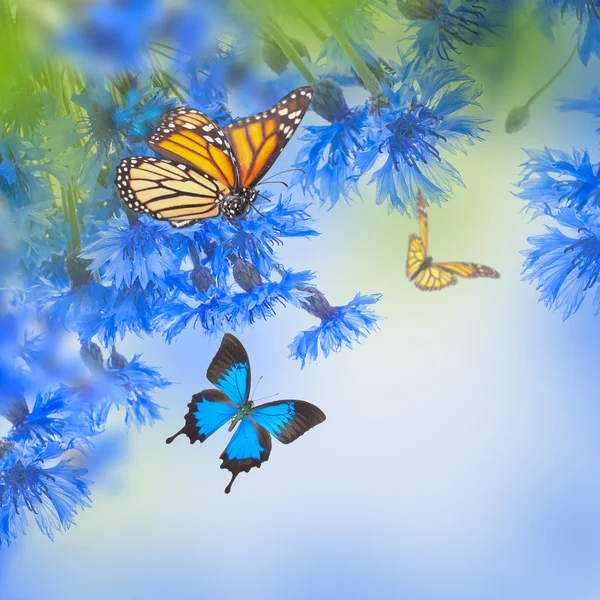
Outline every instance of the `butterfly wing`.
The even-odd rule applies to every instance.
[[[204,114],[194,109],[182,108],[177,108],[169,111],[162,117],[157,128],[148,143],[153,150],[165,157],[186,165],[221,182],[231,190],[235,189],[238,184],[238,173],[232,148],[228,138],[217,124]]]
[[[326,418],[325,414],[316,406],[308,402],[296,400],[282,400],[264,404],[253,409],[251,413],[251,418],[282,443],[287,444],[291,443],[310,429],[323,422]]]
[[[122,201],[133,211],[148,214],[155,219],[169,221],[174,227],[183,227],[203,219],[217,216],[220,210],[219,203],[228,190],[223,183],[206,174],[202,175],[185,165],[166,160],[150,157],[127,157],[118,164],[115,182]]]
[[[225,493],[229,494],[233,483],[240,472],[249,472],[252,467],[260,467],[262,463],[268,460],[271,449],[271,438],[267,430],[248,417],[242,419],[228,445],[220,457],[222,461],[221,468],[229,470],[232,474],[231,480],[225,489]]]
[[[313,92],[311,86],[305,86],[296,89],[282,99],[267,111],[257,114],[252,117],[237,120],[225,127],[224,132],[230,141],[234,150],[240,177],[239,183],[241,187],[252,187],[261,180],[280,154],[299,125],[309,106]]]
[[[453,273],[439,267],[439,265],[435,263],[418,273],[414,280],[416,287],[425,291],[433,291],[440,290],[448,286],[456,284],[456,278]]]
[[[412,233],[409,238],[408,252],[406,266],[406,272],[409,279],[413,279],[416,275],[426,259],[426,252],[422,241],[420,237]]]
[[[220,346],[207,371],[208,380],[231,399],[238,407],[243,405],[249,396],[251,380],[251,375],[249,359],[245,349],[240,341],[234,336],[228,333],[224,335]]]
[[[428,218],[427,214],[426,205],[422,192],[418,189],[417,196],[417,215],[419,223],[420,237],[423,245],[424,251],[425,256],[427,256],[428,250]]]
[[[442,262],[440,263],[436,263],[436,266],[447,271],[450,271],[462,277],[467,278],[487,277],[492,278],[499,278],[500,274],[493,269],[487,266],[473,263],[457,262]]]
[[[233,418],[238,411],[238,407],[221,391],[213,389],[209,389],[194,395],[188,406],[188,412],[185,416],[185,425],[181,430],[166,440],[167,445],[171,443],[175,438],[182,434],[186,435],[192,444],[198,441],[203,442],[229,420]]]

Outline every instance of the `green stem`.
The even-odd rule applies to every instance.
[[[312,73],[302,58],[288,39],[284,32],[274,23],[268,23],[263,27],[266,33],[279,47],[283,53],[288,59],[297,69],[308,83],[312,85],[316,84],[317,79]]]
[[[531,97],[523,106],[528,107],[549,87],[561,74],[566,68],[574,57],[577,50],[577,46],[575,46],[568,59],[555,75],[543,86],[534,94]]]
[[[322,16],[328,24],[334,37],[348,58],[361,79],[363,83],[373,98],[380,98],[382,95],[382,90],[379,82],[375,76],[361,58],[347,38],[335,20],[319,9]]]
[[[81,248],[81,232],[78,219],[75,200],[75,192],[72,185],[70,183],[65,194],[67,210],[66,213],[69,225],[71,238],[70,243],[71,247],[71,251],[78,253]]]
[[[318,26],[305,15],[300,11],[298,14],[300,18],[308,27],[312,32],[319,40],[319,41],[324,42],[328,37],[326,33],[321,30]]]

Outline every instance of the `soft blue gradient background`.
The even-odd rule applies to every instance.
[[[326,411],[327,421],[288,447],[275,442],[270,460],[260,469],[239,477],[230,496],[222,494],[230,474],[217,468],[228,437],[222,431],[202,445],[190,446],[184,438],[167,447],[164,438],[180,429],[190,396],[208,385],[203,374],[220,341],[189,330],[170,348],[155,340],[129,338],[122,353],[143,352],[144,359],[177,384],[157,398],[167,408],[165,421],[149,431],[123,433],[118,418],[100,443],[106,459],[90,464],[94,507],[80,514],[75,528],[52,543],[33,528],[0,555],[0,596],[2,600],[200,599],[289,600],[312,598],[443,600],[597,600],[600,596],[600,404],[598,396],[598,323],[588,303],[566,323],[537,302],[539,293],[519,279],[526,237],[542,231],[542,222],[528,223],[514,192],[524,147],[589,147],[598,160],[596,126],[586,116],[557,113],[552,97],[587,95],[599,76],[597,60],[585,69],[575,60],[558,84],[533,107],[531,124],[520,133],[509,137],[503,131],[504,116],[551,76],[568,55],[573,43],[566,37],[552,46],[537,39],[532,51],[494,54],[501,79],[487,63],[483,114],[492,120],[486,141],[455,161],[467,184],[445,207],[430,209],[431,250],[435,258],[473,260],[494,266],[503,274],[499,281],[465,281],[441,293],[422,294],[406,281],[404,267],[407,237],[416,223],[375,205],[371,187],[364,188],[364,201],[328,211],[314,207],[320,238],[287,242],[281,253],[286,265],[317,269],[319,286],[333,303],[346,303],[356,292],[385,294],[376,311],[386,317],[379,332],[357,347],[301,370],[299,363],[287,359],[287,346],[298,330],[315,324],[309,314],[289,308],[240,336],[249,351],[255,380],[264,375],[256,397],[272,394],[309,400]],[[280,164],[295,156],[293,147]]]

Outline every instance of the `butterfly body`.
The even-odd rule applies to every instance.
[[[166,112],[148,143],[151,149],[165,158],[143,157],[130,157],[122,160],[117,169],[116,185],[122,200],[130,210],[147,214],[156,219],[168,221],[174,228],[186,227],[204,219],[223,215],[229,219],[235,219],[246,213],[259,194],[256,188],[280,154],[299,125],[310,104],[313,89],[306,86],[294,90],[268,110],[248,118],[239,119],[222,128],[206,115],[195,109],[177,108]]]
[[[249,399],[240,409],[236,415],[234,416],[228,429],[228,432],[232,432],[235,428],[235,427],[240,421],[248,416],[252,410],[254,403]]]
[[[238,192],[226,195],[220,201],[220,208],[221,214],[225,215],[230,220],[241,216],[247,212],[249,207],[256,199],[258,195],[258,190],[251,188],[241,188]]]
[[[468,278],[486,277],[491,278],[499,278],[500,274],[490,267],[476,263],[458,262],[435,262],[428,254],[428,220],[425,201],[420,190],[417,195],[417,212],[420,234],[410,234],[406,267],[407,278],[414,283],[417,288],[426,291],[437,291],[457,283],[457,276]]]
[[[284,400],[255,405],[249,397],[250,383],[250,366],[247,354],[241,342],[230,334],[226,334],[216,355],[208,368],[207,377],[217,388],[204,390],[194,395],[188,406],[184,428],[166,440],[168,444],[181,434],[187,435],[191,443],[198,441],[202,442],[229,421],[228,431],[234,433],[228,445],[220,457],[222,461],[221,468],[229,470],[233,475],[224,492],[229,493],[233,483],[240,472],[246,472],[268,460],[272,448],[271,435],[284,444],[291,443],[310,429],[325,420],[325,414],[315,405],[299,400]]]

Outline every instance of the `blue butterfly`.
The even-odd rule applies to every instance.
[[[326,416],[319,408],[307,402],[298,400],[282,400],[268,403],[255,407],[249,398],[251,378],[248,355],[241,342],[231,334],[225,334],[220,346],[207,371],[207,378],[218,389],[208,389],[194,395],[188,406],[189,410],[185,417],[185,426],[177,433],[165,441],[169,445],[178,435],[185,434],[192,444],[197,441],[203,442],[230,419],[229,432],[237,428],[230,442],[220,457],[222,461],[221,468],[229,470],[233,475],[224,492],[229,494],[233,483],[240,472],[249,472],[252,467],[258,467],[269,458],[271,447],[271,434],[284,444],[290,443],[313,427],[324,421]]]

